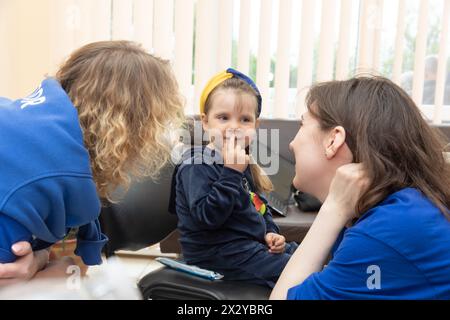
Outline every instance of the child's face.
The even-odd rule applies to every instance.
[[[233,136],[247,147],[253,139],[256,133],[256,129],[259,125],[259,121],[256,117],[257,102],[256,97],[245,93],[236,93],[231,90],[220,90],[214,94],[211,106],[207,114],[202,114],[203,129],[208,132],[210,139],[218,148],[222,147],[226,140]]]

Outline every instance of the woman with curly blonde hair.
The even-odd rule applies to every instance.
[[[168,129],[178,127],[183,121],[183,101],[169,63],[145,52],[138,44],[127,41],[103,41],[89,44],[75,51],[59,69],[55,77],[45,79],[36,91],[25,98],[13,101],[0,97],[0,154],[0,171],[2,178],[0,182],[0,278],[15,278],[15,272],[29,278],[46,265],[48,257],[45,248],[63,238],[71,228],[78,228],[77,254],[89,265],[101,263],[100,252],[107,239],[101,232],[97,218],[101,207],[100,199],[113,201],[112,192],[119,186],[126,190],[132,178],[155,177],[168,160],[170,148],[166,134]],[[18,272],[20,264],[27,272]]]

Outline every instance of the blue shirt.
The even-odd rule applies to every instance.
[[[64,238],[69,229],[79,227],[76,254],[80,255],[85,263],[89,265],[101,263],[101,250],[107,239],[101,232],[97,218],[100,212],[100,203],[93,180],[88,152],[84,146],[82,132],[79,124],[77,111],[67,95],[56,80],[50,78],[43,81],[40,87],[28,97],[14,101],[0,97],[0,263],[14,262],[16,257],[11,251],[11,245],[22,240],[31,242],[35,250],[43,248]]]
[[[406,188],[390,195],[381,203],[364,214],[355,225],[344,232],[342,239],[338,241],[333,258],[323,271],[310,275],[303,283],[290,289],[288,293],[288,299],[450,299],[450,223],[437,207],[416,189]]]

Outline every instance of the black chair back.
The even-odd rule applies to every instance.
[[[168,209],[173,167],[170,165],[163,169],[159,178],[155,181],[149,179],[141,182],[133,182],[130,189],[123,199],[118,203],[108,205],[103,208],[100,217],[100,222],[104,233],[110,238],[105,248],[105,254],[108,256],[113,255],[116,250],[138,250],[159,242],[177,227],[177,219],[175,215],[169,214]]]

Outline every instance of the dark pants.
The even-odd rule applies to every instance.
[[[198,266],[218,272],[224,275],[224,280],[237,281],[244,281],[250,283],[267,286],[273,288],[281,273],[294,252],[297,248],[298,244],[294,242],[286,243],[285,253],[275,254],[269,253],[267,245],[256,242],[254,246],[243,252],[231,254],[224,254],[214,257],[214,260],[204,264],[199,262]]]

